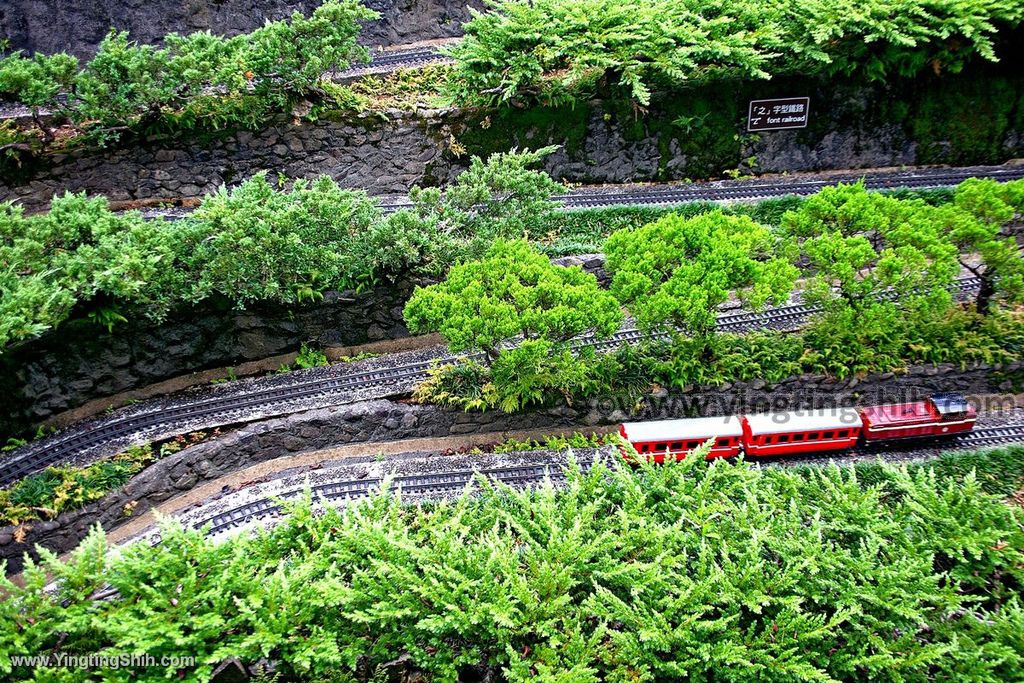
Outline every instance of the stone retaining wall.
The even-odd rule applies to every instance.
[[[58,414],[91,401],[202,370],[228,366],[298,350],[301,343],[310,343],[315,347],[356,345],[408,336],[402,311],[414,287],[426,281],[402,281],[361,294],[328,292],[323,301],[291,307],[254,305],[245,311],[226,310],[210,305],[174,311],[162,325],[147,323],[137,315],[110,331],[81,318],[63,323],[54,331],[0,355],[0,434],[17,434]],[[600,253],[554,259],[554,264],[580,266],[606,286],[609,279]]]
[[[37,543],[57,552],[65,552],[76,546],[93,523],[100,522],[108,531],[125,522],[124,506],[134,502],[134,514],[140,514],[175,495],[250,465],[292,454],[349,444],[551,427],[611,425],[629,418],[630,406],[597,400],[575,407],[567,406],[521,414],[465,412],[379,400],[311,411],[249,425],[217,439],[187,449],[154,464],[121,489],[96,502],[51,521],[33,522],[23,542],[13,542],[13,528],[0,529],[0,558],[7,558],[9,572],[20,569],[22,555]],[[882,374],[847,380],[837,380],[811,375],[795,377],[773,385],[757,380],[650,397],[639,411],[631,413],[634,419],[647,419],[744,413],[772,409],[794,409],[916,400],[936,392],[956,390],[971,395],[989,394],[1010,388],[1002,374],[1021,370],[1021,364],[996,369],[980,365],[964,370],[951,365],[918,367],[904,375]]]
[[[307,16],[321,4],[323,0],[174,0],[167,2],[151,2],[143,0],[5,0],[0,10],[0,35],[10,40],[10,48],[43,53],[68,52],[82,58],[91,56],[111,27],[129,31],[133,39],[141,43],[158,43],[168,33],[175,32],[183,34],[207,30],[219,35],[231,36],[252,31],[267,22],[286,18],[297,11]],[[394,45],[463,35],[461,25],[470,18],[468,7],[482,7],[480,0],[363,0],[364,4],[380,13],[380,19],[365,24],[360,41],[368,45]]]
[[[53,195],[67,191],[106,195],[115,200],[199,197],[225,185],[234,185],[262,169],[292,177],[332,176],[344,187],[363,188],[373,195],[404,193],[412,186],[447,184],[468,165],[471,156],[552,144],[562,147],[544,160],[544,168],[555,178],[575,183],[613,183],[719,177],[727,173],[793,172],[929,164],[1001,163],[1024,153],[1024,75],[1001,75],[989,69],[966,75],[871,86],[789,78],[757,83],[727,83],[662,94],[643,116],[621,104],[598,101],[563,109],[510,109],[486,113],[451,110],[389,111],[385,117],[346,113],[312,122],[281,119],[259,131],[241,131],[203,138],[138,140],[115,149],[44,156],[0,169],[0,199],[18,200],[29,210],[44,209]],[[747,135],[744,128],[747,101],[782,94],[812,96],[811,124],[808,128]],[[994,110],[979,118],[977,111]]]
[[[52,332],[0,355],[0,433],[15,433],[56,414],[91,400],[209,368],[221,367],[298,350],[302,342],[317,346],[345,346],[408,336],[401,310],[416,283],[402,282],[361,294],[328,292],[323,301],[291,307],[255,305],[242,312],[208,304],[192,309],[175,311],[163,324],[148,323],[139,315],[129,315],[131,321],[115,327],[112,332],[84,319],[69,321]]]

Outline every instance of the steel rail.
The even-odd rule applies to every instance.
[[[564,210],[596,208],[653,206],[666,207],[689,203],[709,202],[752,201],[792,196],[808,196],[839,183],[851,183],[863,180],[867,188],[875,191],[906,189],[935,189],[952,187],[969,178],[985,178],[1004,182],[1024,178],[1024,166],[991,168],[923,170],[914,175],[904,173],[882,172],[843,175],[821,180],[789,181],[722,181],[736,184],[725,186],[709,182],[651,187],[639,187],[625,191],[607,192],[591,188],[577,189],[564,194],[553,195],[552,200]],[[412,202],[406,198],[385,197],[377,199],[377,205],[385,215],[413,207]],[[143,211],[144,218],[161,218],[172,221],[186,218],[192,211],[173,207],[172,209],[151,209]]]
[[[619,206],[671,206],[680,204],[701,202],[745,201],[795,196],[809,196],[835,184],[863,181],[868,189],[879,191],[905,189],[936,189],[954,186],[970,178],[986,178],[1005,182],[1024,178],[1024,166],[1012,167],[923,170],[910,174],[903,172],[884,172],[838,175],[827,179],[782,181],[776,180],[729,181],[731,185],[716,185],[708,182],[654,187],[639,187],[625,191],[608,192],[589,188],[551,196],[552,200],[566,209],[605,208]],[[414,207],[410,200],[393,198],[378,202],[378,206],[386,213]]]
[[[363,498],[380,491],[386,480],[390,483],[390,489],[407,498],[426,500],[458,496],[473,482],[483,478],[491,484],[507,485],[515,489],[541,485],[547,482],[557,485],[567,480],[566,465],[557,463],[539,464],[455,471],[434,474],[396,476],[389,479],[372,478],[323,483],[309,489],[313,502],[336,503]],[[304,487],[270,497],[257,499],[211,515],[188,525],[196,530],[205,528],[208,536],[218,535],[266,517],[283,513],[282,505],[300,499],[308,489]],[[977,428],[970,433],[933,441],[944,450],[958,450],[1024,442],[1024,423]],[[89,596],[93,600],[114,600],[120,598],[117,589],[106,585]],[[790,465],[816,455],[812,453],[805,456],[783,456],[778,465]],[[851,455],[874,456],[886,460],[886,453],[860,449]],[[592,467],[591,459],[579,459],[576,466],[584,473]],[[771,458],[751,459],[750,461],[770,465],[777,462]],[[154,545],[160,542],[159,534],[147,538]],[[929,440],[920,440],[921,445],[928,446]]]
[[[0,486],[5,486],[54,464],[87,452],[111,440],[138,436],[156,428],[186,420],[203,421],[201,426],[192,426],[189,430],[215,427],[245,421],[243,411],[271,411],[267,417],[299,411],[287,407],[298,401],[322,398],[361,389],[419,381],[427,378],[429,370],[436,365],[454,363],[463,360],[482,360],[482,354],[472,354],[458,358],[433,359],[394,367],[360,371],[337,377],[305,379],[240,395],[232,394],[212,397],[74,427],[17,449],[0,458]],[[718,331],[736,333],[768,328],[791,329],[820,309],[802,304],[793,304],[758,312],[725,313],[719,316]],[[603,341],[587,336],[572,341],[572,348],[592,347],[599,351],[604,351],[650,338],[649,333],[629,327]],[[979,286],[977,277],[965,277],[957,281],[953,289],[960,293],[972,291]]]
[[[436,474],[398,476],[390,479],[390,488],[404,496],[429,499],[458,495],[478,477],[497,483],[517,487],[537,486],[547,481],[558,483],[566,479],[565,465],[547,463],[477,470],[466,470]],[[286,492],[278,496],[258,499],[202,519],[191,526],[197,529],[209,526],[208,535],[215,535],[282,511],[281,503],[298,499],[306,493],[304,488]],[[1024,423],[979,428],[969,433],[942,440],[922,440],[918,442],[921,446],[938,445],[944,450],[970,449],[1024,442]],[[324,483],[310,488],[313,500],[333,503],[366,497],[380,490],[386,479],[374,478]],[[875,453],[862,449],[855,454],[865,456],[876,455],[885,460],[885,450]],[[751,458],[752,463],[772,464],[772,458]],[[590,461],[581,461],[577,464],[583,472],[589,469]]]

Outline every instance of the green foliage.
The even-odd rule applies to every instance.
[[[330,363],[322,350],[311,348],[306,344],[302,344],[295,361],[296,367],[302,369],[326,366]]]
[[[933,470],[939,482],[953,483],[962,481],[973,475],[986,494],[1007,497],[1012,495],[1018,504],[1024,501],[1020,493],[1024,488],[1024,445],[1010,445],[1004,447],[967,451],[947,451],[930,461],[913,463],[908,466],[909,471]],[[872,486],[889,485],[892,481],[892,470],[880,461],[875,463],[859,463],[855,466],[858,478],[863,484]],[[798,469],[806,472],[814,467],[801,465]]]
[[[346,87],[352,95],[361,101],[349,107],[350,109],[363,108],[398,108],[413,112],[418,108],[434,108],[451,105],[448,101],[440,95],[443,85],[449,79],[450,69],[449,64],[434,64],[410,68],[401,68],[392,72],[362,76]]]
[[[212,379],[210,383],[214,385],[224,384],[234,382],[239,379],[235,370],[233,367],[228,367],[224,377]]]
[[[606,267],[613,276],[611,291],[630,311],[641,329],[681,332],[703,338],[714,331],[719,306],[734,296],[751,309],[759,309],[769,302],[780,303],[788,299],[799,271],[787,259],[788,250],[769,229],[745,217],[733,216],[718,211],[687,219],[672,214],[639,229],[612,233],[605,246]]]
[[[427,506],[406,506],[390,494],[315,516],[307,498],[275,529],[216,544],[167,523],[159,547],[137,544],[109,556],[101,531],[94,532],[66,564],[44,552],[42,565],[27,564],[23,588],[4,581],[0,611],[0,667],[11,681],[31,679],[32,671],[12,667],[8,653],[103,653],[196,654],[195,669],[104,670],[105,680],[208,680],[216,664],[232,656],[250,664],[264,657],[277,661],[285,679],[321,680],[360,669],[372,671],[404,654],[430,679],[450,681],[471,673],[517,681],[791,680],[1018,681],[1024,669],[1019,592],[1024,563],[1020,512],[984,492],[976,477],[948,482],[925,468],[910,471],[884,466],[884,482],[865,484],[853,467],[801,472],[734,466],[693,457],[664,466],[596,467],[586,475],[572,470],[564,487],[515,492],[483,485],[479,495]],[[109,582],[121,599],[95,602],[89,594]],[[71,669],[68,680],[91,680],[92,672]],[[60,588],[52,594],[43,590],[52,577]]]
[[[454,95],[464,101],[504,101],[529,93],[543,102],[558,105],[573,100],[579,91],[593,91],[602,78],[614,78],[632,98],[644,105],[649,102],[652,83],[734,73],[749,77],[766,77],[767,54],[759,49],[759,36],[734,20],[728,13],[701,12],[696,3],[661,0],[650,2],[609,2],[605,0],[539,0],[534,2],[488,0],[489,13],[474,12],[474,19],[465,25],[466,38],[449,51],[457,61],[455,76],[450,82]]]
[[[365,193],[341,190],[333,180],[297,181],[292,191],[276,191],[261,174],[233,189],[206,198],[191,218],[175,223],[143,220],[137,212],[111,213],[105,199],[71,195],[55,198],[49,213],[25,217],[19,207],[5,204],[0,215],[0,289],[4,294],[0,308],[0,345],[33,337],[63,321],[78,301],[98,302],[90,317],[107,328],[125,320],[128,307],[151,318],[161,320],[174,305],[182,302],[195,303],[216,295],[242,306],[255,300],[297,303],[318,298],[326,288],[365,288],[419,260]],[[390,249],[376,250],[377,243],[390,241]]]
[[[295,302],[316,299],[325,288],[359,288],[374,284],[376,259],[368,258],[366,246],[356,244],[365,241],[380,219],[379,211],[365,193],[342,189],[326,175],[312,182],[297,180],[290,191],[278,191],[262,172],[231,191],[224,188],[205,199],[192,217],[199,229],[190,236],[195,267],[205,275],[195,286],[200,298],[215,293],[241,303],[260,300]]]
[[[295,181],[290,188],[274,186],[262,172],[229,191],[226,187],[205,198],[193,215],[174,223],[144,220],[137,212],[112,213],[105,199],[73,195],[54,198],[49,213],[27,216],[13,203],[0,206],[0,347],[38,336],[66,319],[78,304],[87,304],[86,316],[108,329],[138,314],[161,321],[174,306],[218,297],[240,308],[257,301],[297,304],[319,300],[327,289],[363,291],[409,270],[442,276],[450,264],[476,252],[483,253],[497,235],[520,233],[552,212],[550,193],[558,187],[546,174],[525,168],[544,153],[502,154],[474,164],[448,191],[422,191],[418,209],[385,216],[364,191],[342,189],[330,177]],[[429,211],[424,203],[427,193],[434,198]],[[470,205],[479,199],[480,212]]]
[[[828,187],[807,200],[798,210],[787,213],[781,223],[787,234],[798,240],[812,275],[804,281],[804,301],[823,307],[806,331],[810,348],[804,361],[820,371],[842,376],[866,370],[869,366],[896,366],[927,338],[926,347],[936,349],[952,341],[932,334],[954,315],[950,285],[959,272],[958,249],[946,233],[948,224],[964,214],[952,205],[933,206],[920,200],[900,200],[866,191],[862,184]]]
[[[982,309],[990,318],[954,306],[949,287],[962,262],[978,272],[990,267],[1006,274],[1003,299],[1014,301],[1015,273],[1023,266],[1009,233],[1022,201],[1022,183],[997,184],[969,181],[955,192],[924,198],[912,193],[895,196],[867,192],[862,184],[836,186],[806,199],[787,199],[762,207],[733,207],[726,211],[699,204],[683,206],[681,216],[655,209],[609,210],[610,224],[626,226],[611,234],[605,246],[612,293],[627,307],[641,329],[664,333],[671,339],[605,354],[560,348],[531,340],[498,356],[497,349],[531,323],[513,306],[499,311],[474,288],[489,277],[505,278],[506,268],[484,263],[466,270],[427,305],[424,299],[406,314],[431,312],[433,324],[413,323],[413,329],[440,329],[457,350],[491,347],[493,364],[486,374],[445,369],[418,394],[421,400],[473,409],[498,406],[513,411],[561,394],[566,399],[616,393],[638,401],[655,385],[681,388],[757,379],[773,382],[806,373],[845,378],[861,373],[905,371],[909,365],[940,363],[1011,363],[1024,358],[1022,317],[1010,311]],[[796,243],[807,263],[803,298],[823,309],[801,333],[713,334],[718,307],[732,297],[751,307],[785,300],[799,272],[791,264]],[[581,219],[591,238],[599,238],[603,211],[558,218],[566,227]],[[770,216],[781,225],[775,232],[750,217]],[[639,228],[629,225],[649,217],[658,219]]]
[[[26,58],[19,52],[0,60],[0,98],[20,103],[33,108],[45,107],[53,103],[58,95],[72,88],[78,71],[78,61],[75,57],[62,53],[47,56],[38,54]]]
[[[123,485],[133,476],[155,459],[151,446],[138,446],[107,459],[101,460],[82,469],[68,466],[51,467],[40,473],[23,478],[9,488],[0,490],[0,525],[15,525],[35,519],[52,519],[63,512],[79,508],[90,502],[101,498],[111,491]]]
[[[467,411],[473,410],[480,411],[493,407],[495,403],[494,386],[490,381],[491,374],[489,367],[471,360],[457,363],[440,365],[428,369],[428,378],[415,386],[413,393],[413,399],[419,402],[461,409]]]
[[[1024,181],[1019,180],[1003,184],[981,179],[967,179],[956,188],[955,206],[963,211],[951,217],[947,224],[949,237],[964,255],[959,261],[963,266],[983,280],[975,303],[978,310],[984,313],[990,309],[993,297],[1000,296],[1012,303],[1020,303],[1024,298],[1024,265],[1017,242],[1010,229],[1013,223],[1018,223],[1024,213]]]
[[[742,334],[718,334],[705,339],[681,336],[668,340],[623,346],[613,352],[598,355],[586,349],[578,353],[588,372],[562,389],[569,400],[598,396],[620,396],[638,404],[654,385],[686,390],[696,386],[715,386],[728,382],[761,380],[772,383],[807,373],[844,379],[863,373],[905,372],[912,365],[948,363],[964,366],[972,363],[1007,364],[1024,360],[1024,318],[1019,313],[1002,311],[984,317],[970,310],[951,309],[938,319],[922,314],[912,318],[885,306],[863,310],[863,318],[826,317],[798,333],[762,332]],[[491,373],[462,372],[454,366],[445,370],[445,381],[429,381],[419,386],[416,397],[422,401],[475,410],[495,407],[505,379]],[[896,320],[878,320],[879,316],[896,315]]]
[[[491,363],[503,354],[502,345],[518,336],[527,341],[548,341],[559,345],[585,332],[593,332],[599,337],[607,337],[618,329],[622,316],[614,299],[599,288],[595,278],[578,267],[565,268],[553,265],[523,240],[510,241],[498,240],[487,252],[483,260],[454,265],[443,283],[417,289],[405,309],[405,318],[413,332],[441,332],[452,350],[457,352],[469,349],[484,351]]]
[[[173,285],[181,276],[172,270],[176,238],[162,223],[147,224],[137,213],[115,214],[109,210],[105,198],[87,199],[81,195],[68,195],[54,200],[50,213],[25,217],[20,207],[9,204],[0,206],[0,316],[0,346],[36,336],[67,317],[77,301],[106,296],[151,306],[156,315],[164,305],[162,290]],[[93,318],[105,326],[118,322],[116,309],[97,310]]]
[[[162,47],[135,44],[125,32],[113,31],[102,41],[96,54],[79,73],[77,60],[66,55],[24,57],[17,53],[0,61],[0,97],[21,100],[33,107],[44,106],[67,117],[96,144],[116,139],[126,128],[145,133],[160,130],[185,130],[202,126],[215,129],[230,126],[253,126],[275,112],[288,111],[300,98],[319,96],[318,84],[328,71],[346,68],[353,61],[366,61],[369,53],[356,42],[360,21],[379,16],[355,0],[327,0],[308,17],[295,12],[289,20],[270,22],[248,34],[225,38],[204,31],[186,36],[171,34],[164,38]]]
[[[606,445],[620,445],[624,441],[617,433],[599,433],[584,434],[577,431],[567,436],[548,436],[543,441],[537,440],[520,440],[510,439],[502,442],[493,448],[493,453],[508,453],[539,450],[564,451],[573,449],[596,448]]]
[[[925,68],[937,73],[960,71],[973,57],[995,62],[994,37],[999,29],[1018,25],[1024,17],[1024,6],[1017,0],[999,3],[981,0],[941,3],[919,0],[908,3],[897,0],[810,0],[797,4],[784,0],[770,0],[753,5],[744,0],[655,2],[596,0],[487,0],[487,10],[465,25],[466,38],[448,51],[457,61],[449,87],[451,94],[462,102],[489,104],[526,99],[557,105],[582,100],[610,87],[642,106],[649,104],[653,90],[687,83],[732,78],[766,78],[789,74],[819,74],[826,77],[855,76],[868,80],[916,76]],[[679,123],[683,128],[694,125],[694,117],[684,117]]]
[[[558,205],[551,199],[552,195],[565,190],[564,186],[552,180],[546,172],[530,169],[558,147],[550,146],[533,151],[494,153],[487,158],[473,157],[467,170],[461,173],[452,184],[442,189],[414,187],[410,193],[416,216],[433,236],[433,251],[441,267],[437,274],[443,274],[443,268],[455,261],[481,257],[496,239],[513,239],[537,235],[554,214]]]
[[[554,257],[568,255],[600,252],[607,237],[616,231],[637,229],[670,215],[690,218],[717,211],[729,216],[744,216],[769,227],[778,227],[784,214],[800,207],[805,199],[796,195],[750,203],[735,204],[723,206],[708,202],[695,202],[669,206],[617,206],[594,208],[571,208],[556,212],[546,217],[537,234],[541,250]],[[952,193],[948,192],[949,197],[929,191],[906,191],[900,193],[902,199],[920,198],[941,203],[952,200]]]
[[[905,300],[922,293],[926,295],[947,287],[959,271],[955,246],[945,239],[942,230],[951,206],[934,207],[918,200],[904,201],[867,191],[862,183],[825,188],[805,201],[799,209],[784,215],[782,223],[786,233],[798,239],[815,275],[807,284],[805,296],[808,301],[831,308],[858,308],[872,305],[884,291],[890,291]]]
[[[570,395],[585,383],[588,366],[568,349],[567,341],[587,332],[604,339],[617,330],[623,316],[613,297],[599,287],[595,278],[578,267],[567,268],[556,266],[524,241],[496,241],[482,260],[453,265],[444,282],[416,290],[405,308],[405,318],[412,332],[441,332],[452,351],[479,350],[485,354],[496,391],[492,401],[507,411],[542,402],[552,391]]]

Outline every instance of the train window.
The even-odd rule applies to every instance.
[[[843,438],[848,436],[848,430],[841,430],[839,431],[838,431],[837,435],[839,438]]]
[[[807,434],[806,438],[809,440],[815,440],[819,439],[819,433],[817,432],[812,432]]]
[[[805,434],[799,433],[801,434],[794,434],[793,436],[793,440],[794,442],[803,441],[805,438]]]
[[[830,439],[834,437],[834,432],[832,431],[826,431],[822,433],[822,438],[826,439]]]
[[[716,445],[719,446],[728,446],[729,444],[729,439],[725,438],[720,438],[716,440]]]
[[[780,443],[785,443],[789,441],[789,435],[785,434],[777,436],[777,442]]]
[[[671,445],[671,449],[674,451],[678,451],[683,449],[683,442],[673,442]]]
[[[687,449],[691,450],[698,447],[700,445],[700,441],[690,441],[688,442],[687,443]]]
[[[645,453],[646,453],[650,452],[650,448],[649,444],[642,444],[640,448],[640,452]]]

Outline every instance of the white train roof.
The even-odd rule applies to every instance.
[[[858,409],[850,407],[764,413],[745,416],[753,435],[795,432],[803,432],[857,428],[863,425]]]
[[[718,416],[720,417],[696,418],[624,423],[625,434],[630,441],[641,442],[681,441],[699,439],[703,441],[713,437],[741,436],[742,426],[740,418],[736,416]]]

